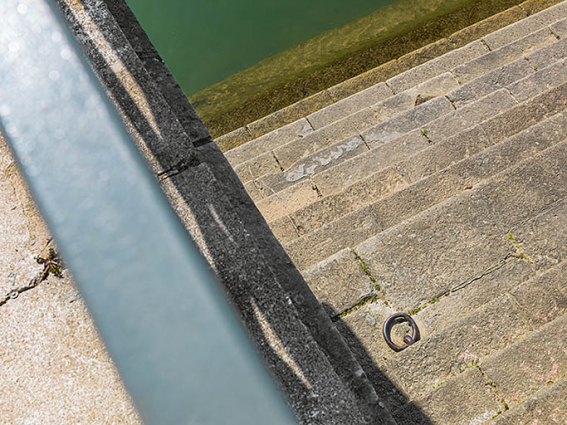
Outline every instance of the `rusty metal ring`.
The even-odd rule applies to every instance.
[[[419,340],[419,330],[415,322],[412,317],[405,313],[395,313],[386,320],[383,327],[383,335],[386,342],[389,347],[394,351],[399,352],[405,349],[414,343]],[[407,335],[403,338],[406,344],[399,346],[393,343],[390,335],[392,327],[396,319],[403,319],[403,321],[409,322],[412,328],[412,336]]]

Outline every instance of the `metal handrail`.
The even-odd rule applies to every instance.
[[[55,7],[46,0],[1,0],[0,7],[3,23],[0,29],[0,124],[40,209],[56,240],[127,388],[145,422],[149,424],[290,424],[296,421],[255,350],[209,267],[171,207],[143,158],[128,135],[116,111],[107,98]]]

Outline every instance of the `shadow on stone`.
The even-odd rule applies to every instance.
[[[425,413],[417,406],[410,401],[402,389],[397,386],[387,375],[378,364],[355,333],[346,322],[339,318],[338,313],[334,311],[332,307],[324,303],[324,308],[334,319],[335,325],[349,346],[364,371],[375,388],[379,398],[393,415],[394,419],[407,418],[411,418],[411,424],[431,425],[432,423]],[[383,338],[382,334],[377,332],[376,337],[386,348],[386,343]],[[400,409],[404,410],[403,415],[397,414]],[[400,425],[409,423],[405,421],[397,423]]]

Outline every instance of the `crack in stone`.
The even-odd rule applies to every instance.
[[[30,280],[28,284],[11,290],[2,298],[0,298],[0,307],[4,305],[11,300],[16,299],[19,295],[36,287],[42,282],[46,280],[51,273],[57,277],[62,278],[61,271],[63,264],[57,253],[50,247],[48,259],[46,259],[39,257],[37,259],[38,263],[43,265],[43,268]],[[48,244],[52,241],[49,239],[47,243]]]

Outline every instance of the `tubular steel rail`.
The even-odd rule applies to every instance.
[[[144,421],[148,424],[292,424],[296,421],[253,347],[209,267],[173,211],[146,163],[129,137],[116,111],[109,102],[56,8],[46,0],[1,0],[0,11],[3,21],[0,27],[0,120],[3,130],[44,218],[52,231],[112,357]]]

